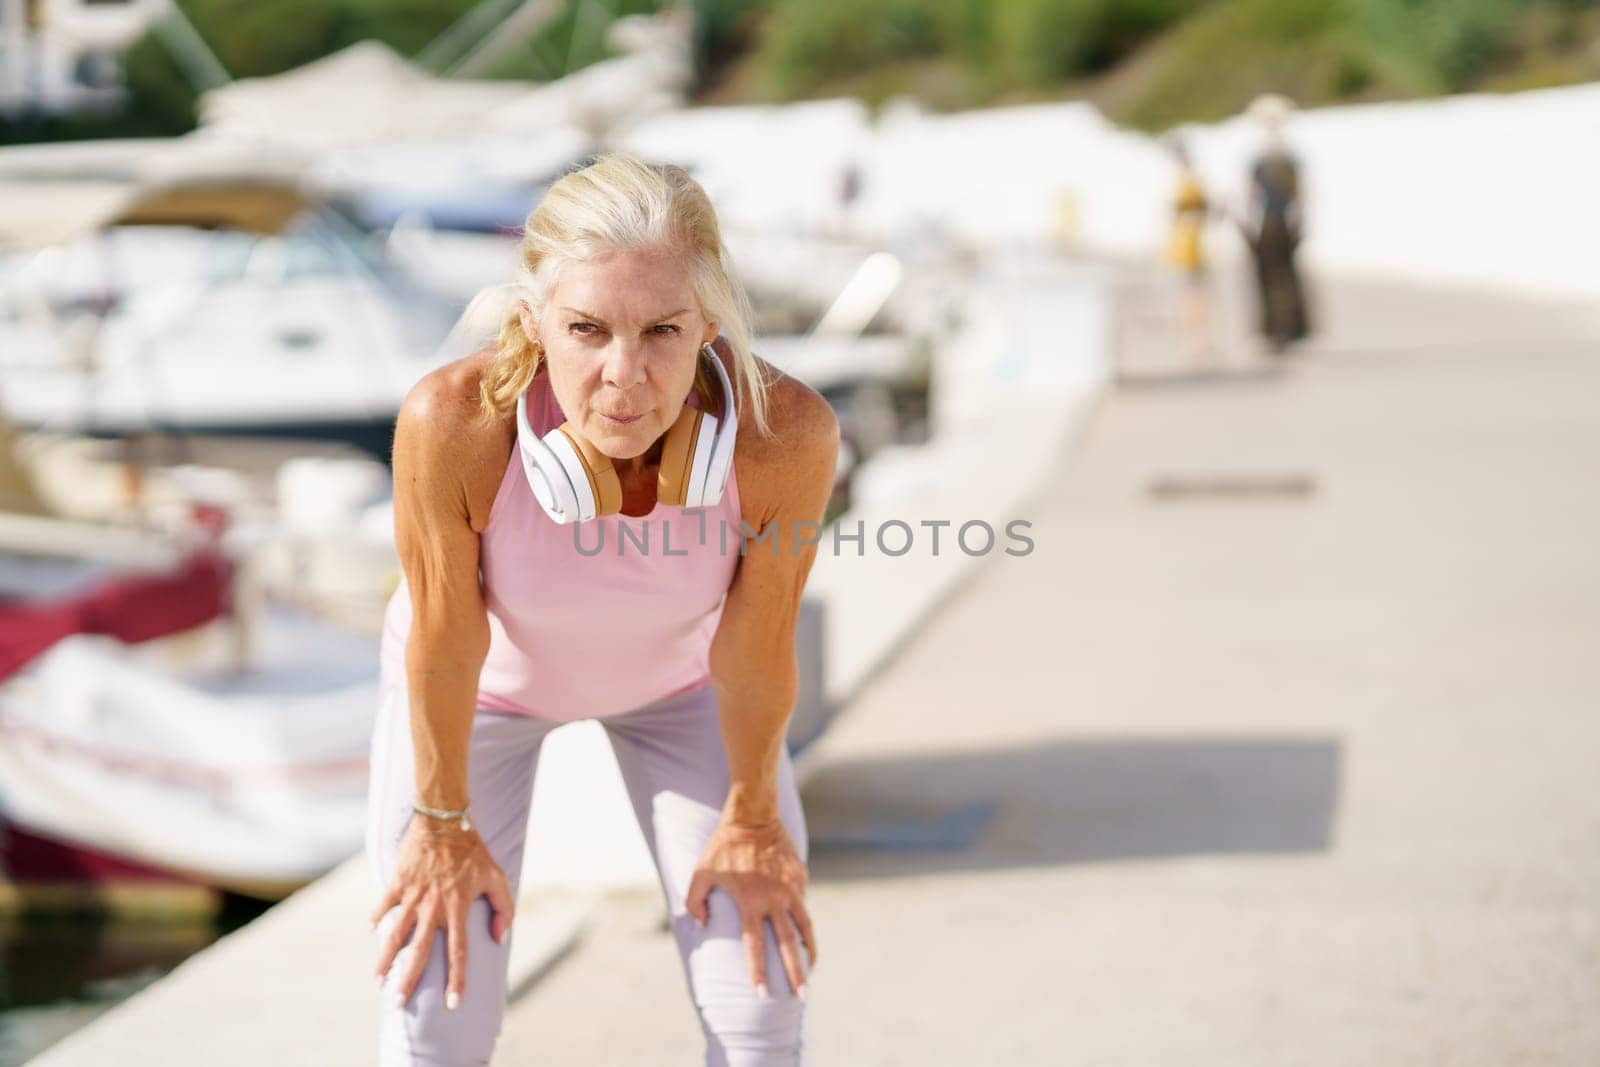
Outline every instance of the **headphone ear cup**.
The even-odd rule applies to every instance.
[[[702,418],[690,461],[688,485],[685,493],[688,506],[696,507],[713,506],[720,501],[720,487],[711,485],[709,479],[717,433],[718,420],[714,415],[706,414]]]
[[[526,396],[522,395],[517,401],[518,443],[526,476],[537,501],[548,516],[557,523],[564,524],[579,520],[581,512],[579,496],[574,487],[568,464],[560,458],[558,451],[568,447],[562,435],[552,432],[541,438],[532,431],[526,412]]]
[[[675,506],[686,506],[696,442],[699,436],[703,412],[686,404],[665,436],[658,473],[657,496],[658,503]]]
[[[713,506],[719,503],[724,495],[732,457],[732,442],[723,436],[726,432],[719,422],[716,427],[716,432],[707,434],[706,458],[703,479],[703,497],[706,506]]]
[[[563,446],[555,450],[569,470],[576,468],[574,482],[580,501],[580,514],[584,519],[619,513],[622,505],[622,494],[619,477],[614,468],[611,458],[599,450],[580,433],[570,429],[570,422],[566,422],[552,435],[560,438]]]
[[[558,481],[558,493],[570,498],[573,505],[571,512],[561,521],[568,522],[583,522],[594,517],[596,503],[591,480],[570,436],[561,428],[549,432],[541,439],[559,466],[559,470],[551,474],[552,481]]]
[[[704,433],[706,456],[703,465],[703,474],[697,486],[704,506],[714,506],[722,500],[731,470],[738,429],[738,420],[732,383],[722,361],[708,344],[704,350],[712,366],[721,388],[722,402],[720,417],[707,416],[712,420],[708,431]]]

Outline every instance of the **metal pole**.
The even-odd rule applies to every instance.
[[[444,73],[452,62],[457,62],[474,47],[481,42],[521,4],[523,0],[482,0],[424,47],[414,58],[414,62],[437,73]]]
[[[469,78],[481,76],[512,48],[530,38],[563,10],[564,4],[559,0],[526,0],[503,20],[470,52],[447,71],[448,76]]]
[[[188,79],[195,92],[204,92],[230,83],[232,79],[228,72],[181,10],[176,0],[169,0],[168,13],[154,23],[154,27],[172,57]]]
[[[0,113],[10,116],[23,113],[27,105],[28,39],[26,21],[25,0],[0,0]]]

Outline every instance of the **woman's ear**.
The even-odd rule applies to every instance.
[[[518,310],[522,328],[530,343],[542,347],[542,343],[539,338],[536,320],[526,302],[518,301]]]
[[[719,331],[719,323],[715,321],[708,321],[703,332],[702,344],[711,344],[718,337]]]

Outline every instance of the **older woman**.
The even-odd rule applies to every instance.
[[[728,268],[716,218],[704,191],[682,170],[613,154],[558,180],[528,218],[513,302],[495,345],[433,371],[409,393],[398,416],[394,449],[396,537],[404,574],[386,615],[367,846],[381,898],[371,918],[379,933],[380,1045],[383,1064],[487,1064],[503,1021],[511,925],[535,770],[542,740],[561,723],[593,717],[604,726],[657,869],[710,1064],[797,1064],[801,1054],[807,977],[818,947],[806,904],[806,828],[784,735],[799,683],[793,630],[836,465],[839,426],[825,400],[750,352],[749,302]]]

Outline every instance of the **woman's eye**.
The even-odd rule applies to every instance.
[[[675,325],[667,324],[662,324],[653,328],[655,333],[660,336],[672,336],[680,332],[680,328]]]
[[[588,334],[594,332],[597,328],[594,323],[582,322],[569,323],[569,330],[581,334]]]

